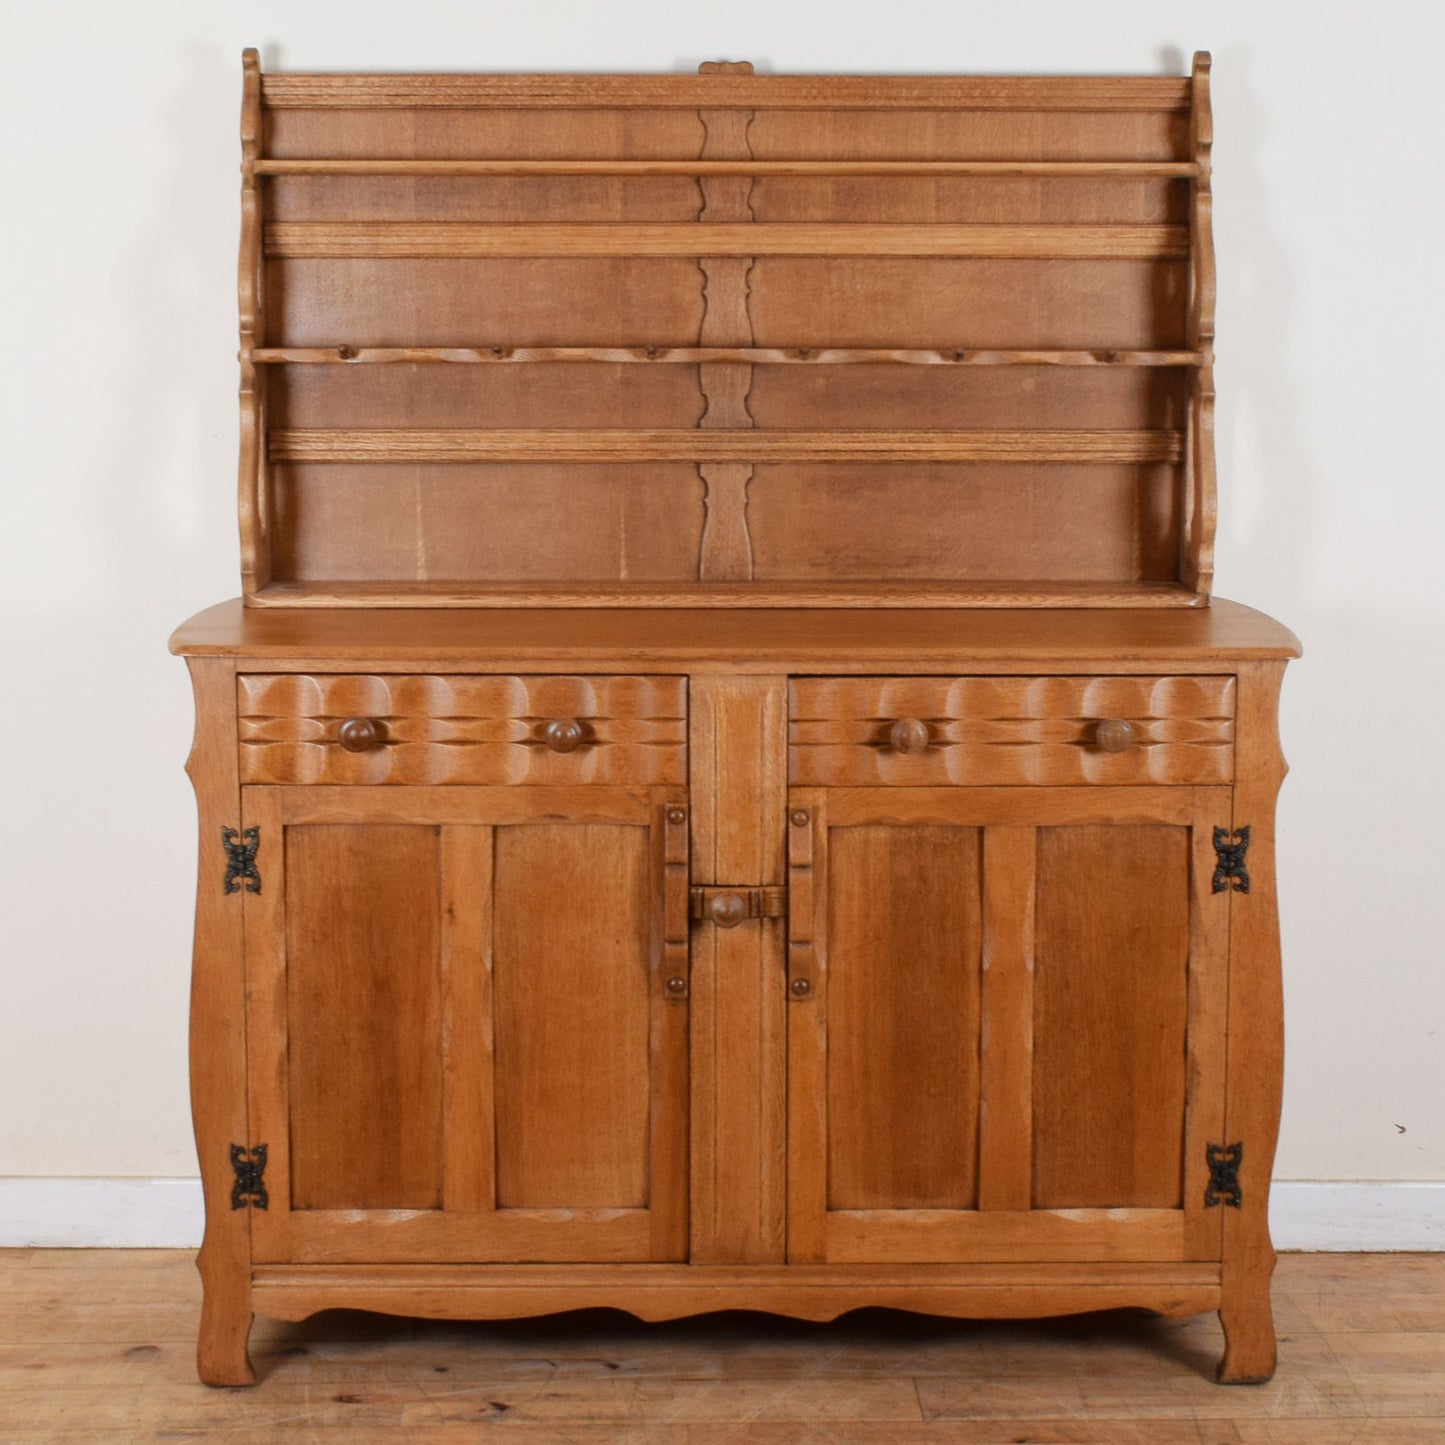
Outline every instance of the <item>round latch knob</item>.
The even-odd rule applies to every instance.
[[[811,982],[805,978],[796,978],[790,984],[790,993],[794,998],[803,999],[811,996]]]
[[[1120,753],[1128,749],[1135,739],[1135,730],[1131,723],[1124,719],[1113,718],[1099,721],[1095,734],[1095,743],[1100,750],[1107,753]]]
[[[340,725],[338,731],[338,740],[342,748],[349,752],[358,753],[370,750],[380,745],[383,739],[383,730],[381,724],[373,719],[362,717],[355,717],[344,720]]]
[[[739,893],[722,893],[713,895],[708,902],[708,915],[713,923],[720,927],[729,928],[736,926],[746,919],[748,911],[746,899]]]
[[[548,748],[559,753],[569,753],[580,746],[584,738],[584,729],[576,719],[554,719],[547,722],[541,729],[541,739]]]
[[[905,755],[920,755],[929,746],[930,732],[928,725],[920,719],[912,718],[902,718],[893,723],[888,732],[888,744],[894,752]]]

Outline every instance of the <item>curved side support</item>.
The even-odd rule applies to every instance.
[[[197,1360],[199,1377],[209,1385],[248,1385],[256,1378],[246,1347],[251,1323],[249,1209],[233,1209],[230,1145],[248,1141],[245,1065],[244,967],[241,893],[226,894],[222,828],[240,826],[240,801],[235,728],[236,700],[234,663],[230,659],[188,657],[195,698],[196,732],[187,767],[197,798],[200,848],[191,998],[190,1072],[193,1121],[205,1201],[206,1229],[197,1263],[204,1287]]]
[[[238,261],[240,451],[238,481],[238,501],[243,590],[249,598],[269,582],[266,499],[265,416],[264,385],[255,368],[254,351],[265,343],[263,282],[262,203],[256,167],[263,138],[261,75],[258,51],[249,48],[243,52],[241,233]]]
[[[1240,1172],[1241,1206],[1224,1208],[1223,1293],[1219,1313],[1227,1341],[1218,1376],[1222,1383],[1260,1383],[1272,1377],[1276,1364],[1276,1342],[1270,1302],[1270,1284],[1276,1258],[1268,1227],[1269,1188],[1278,1133],[1283,1077],[1283,999],[1274,849],[1276,798],[1287,770],[1278,739],[1277,710],[1284,663],[1241,663],[1238,675],[1234,830],[1249,827],[1249,892],[1231,891],[1228,1063],[1227,1140],[1245,1143]]]

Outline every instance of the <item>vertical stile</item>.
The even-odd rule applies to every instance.
[[[262,86],[258,50],[247,48],[243,54],[241,239],[238,259],[240,448],[238,495],[243,591],[249,598],[270,582],[267,533],[264,381],[258,375],[253,351],[265,342],[263,302],[263,210],[256,167],[262,139]]]
[[[1229,977],[1229,934],[1230,896],[1211,891],[1215,859],[1213,829],[1221,818],[1231,817],[1232,795],[1229,788],[1196,789],[1191,845],[1190,924],[1185,1152],[1183,1181],[1187,1256],[1193,1259],[1219,1259],[1223,1227],[1220,1210],[1202,1208],[1208,1172],[1206,1146],[1225,1143],[1225,1064]]]
[[[984,833],[984,899],[981,1015],[979,1209],[1028,1211],[1032,1204],[1033,1124],[1033,996],[1037,829],[1026,826],[989,827]]]
[[[247,788],[242,795],[242,827],[260,829],[262,886],[259,892],[242,891],[246,968],[247,1102],[252,1146],[264,1143],[268,1148],[266,1175],[269,1204],[267,1211],[252,1211],[252,1261],[257,1262],[285,1259],[290,1246],[291,1168],[287,938],[286,815],[282,789]]]
[[[787,827],[788,877],[788,1204],[787,1255],[790,1263],[821,1262],[826,1256],[827,1165],[826,1030],[824,977],[820,966],[822,909],[827,894],[826,881],[818,878],[815,870],[826,865],[822,853],[827,834],[823,790],[790,790]]]
[[[686,1260],[688,1253],[688,1093],[687,1044],[689,1029],[690,827],[686,792],[669,788],[662,794],[653,817],[660,822],[662,868],[661,987],[651,989],[649,1061],[650,1086],[648,1202],[650,1221],[650,1257],[655,1260]]]
[[[1185,346],[1199,353],[1200,361],[1191,374],[1187,419],[1184,512],[1181,530],[1181,580],[1194,591],[1204,594],[1211,592],[1216,511],[1213,352],[1215,325],[1216,276],[1212,232],[1211,152],[1213,137],[1210,97],[1210,56],[1206,51],[1195,54],[1191,82],[1190,157],[1198,172],[1190,182],[1190,289]]]
[[[443,1011],[443,1209],[450,1211],[475,1212],[495,1209],[494,1044],[492,1009],[493,828],[484,826],[445,826],[441,832],[441,955]]]

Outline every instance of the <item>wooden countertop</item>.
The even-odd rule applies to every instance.
[[[1301,655],[1300,642],[1286,627],[1254,609],[1224,599],[1199,609],[979,609],[875,610],[777,609],[354,609],[246,608],[237,598],[206,609],[183,624],[170,639],[171,652],[185,655],[325,662],[355,659],[373,668],[378,661],[590,665],[615,670],[641,664],[731,666],[786,663],[804,669],[868,670],[866,663],[963,666],[973,663],[1128,662],[1285,659]]]

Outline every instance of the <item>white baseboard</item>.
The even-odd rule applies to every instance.
[[[201,1240],[203,1220],[200,1180],[183,1178],[10,1178],[0,1178],[0,1247],[148,1247],[195,1248]],[[1278,1249],[1303,1251],[1445,1251],[1445,1182],[1275,1181],[1271,1193],[1271,1229]]]
[[[202,1239],[204,1214],[199,1178],[0,1177],[0,1247],[115,1247],[196,1248]]]

